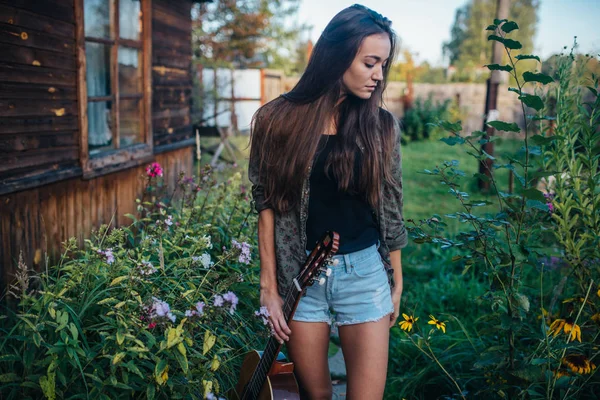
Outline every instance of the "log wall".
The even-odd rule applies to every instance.
[[[145,165],[136,167],[90,180],[74,178],[36,188],[7,195],[0,197],[0,294],[7,283],[12,281],[20,251],[23,251],[24,260],[29,267],[38,270],[44,266],[44,261],[46,254],[55,261],[60,254],[62,242],[71,237],[76,237],[81,245],[91,232],[102,224],[109,224],[113,220],[113,226],[127,225],[131,222],[124,214],[136,214],[136,198],[141,198],[146,180],[145,175]],[[191,148],[187,147],[157,155],[155,160],[161,164],[165,173],[164,180],[172,185],[177,181],[180,172],[192,172],[193,157]]]
[[[0,295],[11,279],[21,250],[29,267],[40,269],[46,254],[55,259],[60,253],[61,243],[70,237],[76,237],[80,243],[99,225],[112,221],[117,226],[130,222],[123,214],[135,212],[135,200],[142,193],[145,164],[122,170],[89,180],[83,180],[79,144],[80,136],[77,85],[76,27],[74,0],[0,0]],[[191,1],[152,0],[152,118],[154,158],[165,170],[167,182],[174,183],[181,171],[192,172],[192,124],[190,113],[192,90],[191,59]]]

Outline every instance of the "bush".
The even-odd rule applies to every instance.
[[[546,75],[529,71],[517,76],[517,63],[524,59],[538,59],[534,56],[512,56],[511,51],[518,43],[507,38],[508,33],[518,28],[514,22],[496,21],[489,28],[495,31],[489,38],[503,43],[509,53],[510,66],[489,65],[489,69],[502,69],[512,74],[518,87],[508,89],[519,95],[524,111],[534,112],[524,115],[527,131],[521,153],[507,159],[495,156],[490,182],[495,194],[495,212],[478,212],[483,205],[489,210],[490,202],[476,199],[464,187],[464,173],[456,160],[424,172],[434,177],[447,188],[461,210],[442,217],[438,215],[414,223],[410,230],[415,242],[432,244],[448,252],[444,270],[448,272],[450,263],[461,269],[477,298],[467,310],[453,311],[451,305],[437,302],[430,293],[442,292],[445,297],[450,290],[461,291],[449,284],[461,278],[449,276],[428,280],[429,287],[405,298],[414,311],[401,317],[401,329],[392,333],[398,340],[391,345],[389,392],[410,398],[458,398],[595,399],[599,390],[597,341],[600,336],[600,212],[600,104],[598,79],[582,82],[572,54],[562,57],[558,82]],[[453,146],[462,146],[479,162],[492,157],[479,149],[480,145],[494,139],[481,131],[462,136],[460,123],[440,122],[438,126],[452,134],[444,142]],[[496,173],[506,168],[515,176],[516,194],[499,190]],[[543,84],[556,99],[556,114],[552,116],[541,96],[524,91],[526,85],[539,92]],[[463,227],[456,236],[449,236],[444,228],[447,218],[459,221]],[[495,121],[488,124],[499,130],[519,131],[517,124]],[[554,183],[540,191],[535,185],[543,178]],[[541,134],[529,134],[535,124]],[[489,179],[476,173],[479,179]]]
[[[19,283],[10,290],[20,300],[15,310],[9,309],[1,321],[0,358],[1,398],[69,398],[82,397],[96,399],[137,398],[201,398],[221,393],[234,385],[244,353],[261,341],[262,321],[252,317],[258,306],[258,268],[251,258],[256,223],[239,172],[226,182],[217,184],[206,169],[197,181],[181,176],[175,193],[165,193],[160,164],[148,166],[147,187],[143,199],[138,200],[138,214],[130,226],[116,229],[103,226],[79,249],[74,238],[64,243],[64,254],[59,263],[44,273],[32,277],[21,262]]]
[[[449,115],[450,100],[448,99],[443,102],[433,102],[431,93],[427,99],[417,98],[412,107],[405,111],[401,124],[403,132],[403,139],[405,142],[410,141],[427,140],[436,136],[435,133],[441,131],[433,124],[440,120],[447,119]]]

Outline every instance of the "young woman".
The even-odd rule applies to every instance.
[[[331,399],[332,391],[327,356],[332,317],[337,326],[346,363],[348,399],[377,399],[383,396],[387,369],[389,329],[397,320],[402,290],[401,250],[407,241],[402,214],[402,193],[399,127],[395,118],[380,107],[389,69],[394,57],[396,39],[389,20],[364,6],[355,5],[341,11],[330,21],[315,46],[306,70],[293,90],[264,105],[254,116],[249,171],[256,210],[259,214],[258,234],[261,265],[261,304],[267,307],[276,338],[287,346],[304,399]],[[338,260],[325,284],[311,286],[300,302],[292,322],[286,321],[282,312],[282,298],[316,241],[327,229],[340,233],[340,248],[334,259]],[[396,285],[391,291],[383,261],[393,266]]]

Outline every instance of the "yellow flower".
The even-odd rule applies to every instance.
[[[415,318],[414,316],[409,316],[403,313],[402,315],[406,321],[402,321],[398,323],[401,329],[405,331],[409,332],[412,330],[413,326],[419,318]]]
[[[574,341],[576,339],[581,343],[581,331],[580,327],[576,324],[574,324],[573,319],[569,317],[570,318],[564,319],[556,319],[550,326],[548,333],[548,335],[554,333],[555,338],[562,330],[565,334],[569,335],[573,331],[570,337],[570,341]]]
[[[597,324],[599,324],[600,326],[600,313],[595,313],[597,314],[592,315],[590,319]]]
[[[562,368],[552,372],[556,375],[556,379],[560,379],[560,378],[565,376],[569,377],[570,375],[568,371]]]
[[[589,300],[585,301],[585,297],[580,296],[576,296],[578,297],[569,298],[563,301],[563,304],[568,303],[572,303],[577,302],[582,303],[586,302],[586,304],[594,304]]]
[[[444,324],[446,323],[436,319],[434,316],[430,315],[430,321],[428,321],[428,324],[435,325],[438,330],[440,330],[441,329],[445,334],[446,325]]]
[[[576,373],[585,374],[590,374],[597,366],[591,362],[587,357],[581,354],[569,354],[562,360],[562,364],[566,366]]]

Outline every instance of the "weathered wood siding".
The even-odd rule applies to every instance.
[[[46,254],[53,258],[60,254],[61,242],[70,237],[77,237],[80,242],[101,224],[110,222],[113,217],[116,226],[130,222],[122,215],[135,212],[135,199],[141,195],[145,164],[89,180],[82,179],[79,143],[80,138],[77,93],[76,25],[73,0],[0,0],[0,294],[11,279],[21,250],[29,267],[40,268]],[[152,0],[152,117],[155,160],[164,166],[167,181],[173,184],[181,171],[192,172],[193,155],[190,146],[193,142],[190,112],[192,88],[191,65],[191,1]]]
[[[72,0],[0,0],[0,178],[0,182],[6,187],[34,178],[34,185],[77,175],[80,171],[79,159],[78,114],[76,87],[75,19]]]
[[[140,198],[146,181],[144,165],[90,180],[83,180],[79,178],[70,179],[37,188],[0,197],[0,293],[4,285],[12,281],[19,253],[22,249],[25,262],[31,268],[39,269],[43,264],[46,254],[54,260],[59,256],[62,242],[71,237],[76,237],[80,243],[102,224],[109,224],[112,219],[115,227],[128,224],[132,221],[123,215],[127,213],[136,214],[136,198]],[[163,166],[165,173],[164,180],[174,186],[181,171],[189,173],[192,169],[193,158],[191,148],[188,147],[158,155],[155,160]]]
[[[191,34],[192,27],[191,18],[191,2],[182,1],[176,2],[165,0],[153,0],[152,7],[152,72],[153,86],[152,117],[155,149],[159,151],[170,144],[186,141],[192,138],[192,124],[190,112],[192,88],[191,59],[192,61]]]

